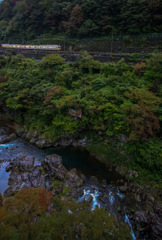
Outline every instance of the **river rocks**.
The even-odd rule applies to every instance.
[[[51,142],[46,139],[44,135],[40,135],[37,130],[33,131],[27,131],[26,129],[22,129],[22,130],[16,132],[17,135],[24,139],[25,139],[32,144],[34,144],[38,147],[41,148],[45,147],[49,147],[51,146]]]
[[[87,137],[85,136],[84,138],[77,140],[76,140],[71,144],[76,147],[81,147],[82,145],[82,147],[87,145],[88,144],[87,141]]]
[[[65,178],[67,171],[65,168],[65,167],[62,166],[57,173],[57,177],[56,178],[61,181],[63,181]]]
[[[16,135],[19,137],[23,137],[21,136],[25,133],[25,129],[18,129],[16,131]]]
[[[31,169],[34,165],[34,157],[30,156],[26,156],[25,159],[18,161],[16,162],[18,163],[16,163],[18,167],[20,170],[21,171]]]
[[[53,195],[57,194],[61,194],[65,187],[67,193],[67,188],[69,189],[71,196],[77,198],[78,192],[83,185],[83,175],[79,175],[75,168],[70,171],[67,171],[62,164],[62,158],[59,156],[54,154],[52,155],[46,156],[44,160],[42,161],[41,166],[34,166],[34,157],[30,156],[25,153],[21,153],[15,160],[10,162],[10,163],[6,168],[6,170],[11,172],[8,182],[9,187],[4,193],[4,197],[8,197],[14,194],[18,191],[23,188],[32,187],[37,188],[39,187],[46,188],[51,191]]]
[[[14,166],[9,164],[6,168],[6,170],[5,168],[6,172],[8,172],[12,170],[13,167]]]
[[[29,131],[28,133],[27,131],[26,138],[28,140],[30,140],[33,136],[34,138],[34,136],[33,132]]]
[[[140,194],[137,194],[137,192],[134,196],[136,201],[139,203],[141,203],[142,202]]]
[[[147,216],[146,212],[142,211],[139,211],[135,213],[135,217],[136,221],[137,222],[142,225],[144,226],[142,227],[145,227],[150,223],[150,219],[148,215]]]
[[[9,197],[15,194],[12,190],[12,188],[10,187],[6,189],[4,193],[4,197],[8,198]]]
[[[33,136],[30,141],[36,145],[37,147],[41,148],[46,147],[50,147],[51,145],[51,143],[47,141],[47,140],[44,135],[41,135],[37,137],[37,138]],[[35,135],[35,132],[34,133]]]
[[[62,166],[62,160],[61,156],[54,154],[52,155],[50,155],[46,157],[45,158],[44,162],[48,163],[48,164],[52,169],[52,165],[53,166],[58,169]]]
[[[15,140],[17,137],[15,133],[10,134],[9,136],[5,136],[1,138],[0,143],[3,144],[4,144],[11,141]]]
[[[25,129],[23,129],[16,132],[17,136],[21,137],[21,138],[25,139],[32,144],[36,145],[39,148],[52,147],[50,146],[56,147],[60,146],[65,147],[72,145],[71,146],[79,147],[83,147],[87,145],[88,145],[88,140],[86,136],[82,138],[78,138],[78,134],[75,135],[75,134],[70,137],[70,138],[65,135],[61,137],[61,138],[56,141],[55,142],[49,139],[47,141],[47,138],[43,135],[40,134],[37,130],[33,131],[28,131]]]
[[[46,157],[45,157],[44,161],[42,163],[43,169],[44,167],[45,172],[47,172],[50,177],[51,178],[55,176],[57,172],[58,174],[59,170],[62,166],[62,158],[60,156],[53,154],[54,155],[50,155]],[[61,177],[61,174],[60,175]]]
[[[160,213],[158,217],[158,215],[152,212],[148,213],[148,214],[144,211],[139,211],[135,213],[135,215],[136,225],[137,223],[139,227],[138,229],[140,233],[139,235],[143,236],[148,234],[149,233],[151,237],[150,239],[155,240],[161,240],[162,232],[162,216]]]
[[[28,172],[26,172],[12,171],[10,175],[9,181],[8,183],[10,187],[4,192],[4,196],[7,197],[11,195],[12,195],[17,192],[23,188],[34,187],[36,188],[41,187],[45,187],[44,181],[44,177],[41,176],[39,171],[38,166],[34,168],[32,172],[35,174],[33,176],[32,173]]]
[[[162,232],[162,214],[159,214],[159,216],[156,214],[151,212],[149,215],[149,216],[151,220],[151,230],[152,238],[157,240],[161,240]]]
[[[138,176],[138,175],[137,171],[131,170],[127,173],[126,178],[128,181],[129,181],[133,179],[134,177],[137,178]]]
[[[6,170],[7,172],[12,170],[12,169],[16,167],[21,171],[25,171],[29,169],[33,168],[34,164],[34,157],[30,156],[29,156],[25,153],[20,153],[19,157],[17,157],[14,161],[10,162],[10,163],[6,168]]]
[[[30,174],[29,172],[28,178],[32,186],[33,187],[35,188],[40,187],[44,187],[45,183],[44,185],[44,176],[41,176],[41,170],[37,165],[37,168],[36,166]]]
[[[116,165],[115,171],[123,177],[125,177],[126,176],[127,168],[123,166],[118,165],[117,167]]]
[[[83,180],[84,176],[83,175],[79,176],[76,169],[72,169],[72,170],[67,172],[66,177],[66,183],[65,185],[70,187],[73,188],[78,188],[83,186]]]
[[[66,147],[72,145],[73,139],[72,138],[70,139],[63,138],[59,140],[54,143],[55,148],[56,147],[59,146]]]
[[[85,195],[84,200],[87,202],[91,202],[92,200],[92,196],[90,194],[86,194],[88,195]]]
[[[119,187],[119,190],[124,193],[126,192],[128,188],[127,184],[124,185]]]

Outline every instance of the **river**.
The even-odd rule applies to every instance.
[[[64,166],[68,170],[75,168],[81,173],[85,175],[85,178],[83,194],[77,201],[84,201],[86,195],[90,195],[92,198],[92,212],[96,206],[105,208],[109,210],[109,214],[113,214],[116,218],[124,222],[130,227],[132,239],[136,239],[131,222],[127,214],[127,207],[131,205],[130,199],[126,199],[128,197],[120,192],[117,186],[121,180],[121,178],[116,172],[105,167],[105,165],[98,161],[87,152],[87,151],[76,148],[50,148],[41,150],[36,147],[31,145],[27,142],[21,138],[17,138],[17,139],[4,144],[0,144],[0,192],[3,196],[5,190],[8,188],[8,183],[10,172],[6,172],[5,168],[6,168],[10,161],[14,161],[15,158],[18,157],[21,152],[24,152],[30,155],[35,157],[35,165],[41,165],[41,160],[43,160],[46,156],[54,153],[62,156],[62,161]],[[0,139],[7,135],[11,131],[8,127],[0,126]],[[103,187],[104,181],[106,184],[103,194],[100,189]]]

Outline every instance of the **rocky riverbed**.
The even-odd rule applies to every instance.
[[[13,195],[22,188],[29,187],[42,187],[47,189],[55,195],[59,194],[69,199],[76,201],[86,201],[90,203],[92,210],[97,206],[107,209],[109,213],[115,215],[118,220],[125,221],[129,226],[131,230],[132,239],[145,239],[150,240],[155,239],[160,240],[162,233],[162,208],[157,204],[156,197],[156,192],[149,193],[145,187],[135,184],[129,181],[131,175],[138,177],[138,173],[132,170],[124,178],[114,179],[104,179],[92,175],[93,171],[89,172],[85,175],[81,169],[66,169],[63,164],[62,157],[50,151],[50,155],[48,155],[48,151],[39,149],[29,144],[23,140],[23,133],[26,137],[30,134],[21,132],[16,134],[14,131],[7,127],[2,126],[0,129],[0,191],[4,196],[6,198]],[[107,169],[107,175],[111,176],[112,174]],[[93,166],[93,161],[90,162]],[[78,150],[78,155],[80,154]]]

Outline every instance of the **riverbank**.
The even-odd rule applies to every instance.
[[[125,154],[126,153],[119,148],[115,149],[111,142],[109,144],[93,143],[93,139],[83,135],[83,137],[78,139],[78,136],[73,138],[63,138],[59,140],[54,142],[50,141],[45,136],[41,134],[36,130],[34,131],[28,130],[21,125],[11,121],[3,120],[1,117],[0,123],[13,129],[13,131],[9,137],[2,139],[2,143],[5,142],[16,139],[18,137],[24,139],[33,145],[41,149],[46,148],[55,148],[62,147],[60,148],[72,147],[79,148],[87,151],[93,156],[101,162],[105,164],[107,168],[115,170],[116,172],[129,182],[140,184],[141,186],[145,186],[145,185],[156,188],[160,189],[162,188],[160,179],[159,181],[153,180],[154,176],[149,174],[151,173],[139,165],[134,163],[130,157]]]
[[[118,208],[119,204],[117,205],[118,193],[122,200],[122,194],[127,197],[127,212],[128,216],[132,219],[132,224],[135,220],[135,229],[137,229],[137,221],[140,227],[137,231],[140,237],[145,235],[149,228],[150,232],[152,228],[161,229],[159,222],[161,215],[161,210],[160,200],[161,192],[158,186],[144,185],[140,185],[132,179],[138,179],[138,172],[134,171],[135,170],[130,171],[122,164],[118,162],[114,163],[106,161],[107,165],[109,165],[109,170],[115,173],[115,171],[119,172],[122,176],[116,182],[112,182],[107,185],[106,181],[104,180],[100,182],[94,177],[90,178],[88,181],[88,185],[83,185],[83,176],[82,178],[81,187],[77,184],[81,181],[76,181],[70,180],[71,183],[75,182],[76,186],[72,188],[72,185],[68,186],[65,186],[66,191],[59,182],[63,178],[54,180],[51,184],[47,180],[47,174],[43,169],[41,170],[39,166],[29,171],[29,175],[31,171],[32,173],[37,172],[37,174],[32,175],[32,181],[34,181],[35,187],[38,187],[38,180],[43,179],[42,177],[46,176],[46,180],[48,183],[47,189],[52,191],[54,184],[59,190],[55,189],[54,193],[57,192],[64,192],[70,196],[73,196],[73,199],[78,199],[82,196],[83,189],[90,190],[93,195],[95,189],[100,192],[99,200],[99,204],[106,208],[110,209],[111,204],[110,200],[112,196],[115,204],[114,208],[111,211],[115,214],[123,216],[123,207]],[[18,172],[14,170],[10,177],[10,188],[6,191],[5,195],[9,195],[17,189],[16,191],[20,190],[23,182],[23,187],[31,187],[30,183],[25,181],[29,178],[23,178],[25,177],[20,175],[24,174],[24,170],[21,174],[22,168],[21,166],[27,166],[28,170],[28,163],[30,166],[30,161],[24,159],[28,156],[23,155],[19,158],[21,158],[22,164],[14,162],[15,166],[11,163],[7,168],[10,172],[12,168],[13,169],[19,169]],[[100,161],[105,162],[108,157],[104,158],[101,152],[98,156],[95,152],[95,157],[97,157]],[[112,195],[109,199],[109,205],[104,195],[111,193],[112,191]],[[20,132],[19,127],[15,129],[15,124],[13,124],[13,129]],[[92,150],[91,146],[86,146],[83,148],[88,148],[91,152]],[[22,181],[15,180],[18,178],[25,179]],[[44,186],[45,183],[40,182],[40,186]],[[120,189],[121,194],[115,190],[115,189]],[[72,189],[71,194],[69,194],[69,189]],[[58,177],[64,175],[61,174],[57,174]],[[141,228],[144,224],[146,229]],[[33,163],[33,158],[29,158]],[[116,188],[112,184],[116,183]],[[130,203],[131,202],[133,203],[133,208]],[[87,199],[92,199],[87,196]],[[149,224],[152,224],[150,229]],[[10,121],[10,127],[12,124]],[[41,172],[43,173],[41,178]],[[39,173],[39,179],[38,177],[38,172]],[[97,146],[95,149],[97,150]],[[7,123],[4,124],[8,125]]]

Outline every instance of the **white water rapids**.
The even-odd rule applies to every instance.
[[[79,198],[78,202],[82,202],[84,201],[86,196],[89,195],[92,197],[92,203],[91,210],[93,211],[96,207],[97,205],[100,209],[101,205],[98,200],[98,198],[100,195],[99,191],[96,190],[95,189],[93,193],[92,191],[88,189],[89,190],[84,189],[83,191],[83,195]],[[133,231],[133,228],[129,219],[128,215],[125,212],[124,220],[126,224],[130,227],[132,239],[135,240],[136,240],[136,237]],[[114,193],[110,191],[109,194],[109,198],[110,206],[111,208],[114,204],[115,200]],[[119,188],[118,190],[119,191],[115,194],[121,199],[125,196],[120,193]],[[112,210],[112,209],[110,209],[110,211],[113,215]],[[69,213],[71,213],[70,211]]]

